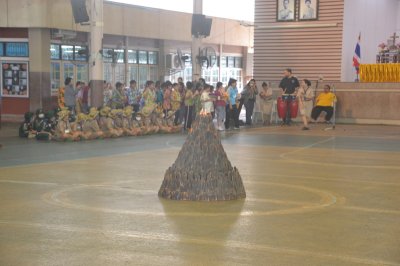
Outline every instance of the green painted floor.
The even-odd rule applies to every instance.
[[[211,203],[177,202],[158,199],[157,194],[165,171],[174,161],[185,139],[184,135],[163,135],[72,143],[41,142],[20,139],[0,132],[0,142],[3,146],[0,150],[0,265],[400,265],[400,127],[339,125],[334,132],[320,125],[307,132],[300,131],[300,125],[288,128],[275,127],[246,129],[222,133],[223,145],[232,163],[239,168],[248,196],[242,201]]]

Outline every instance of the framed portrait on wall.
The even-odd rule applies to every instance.
[[[299,20],[301,21],[314,20],[318,20],[318,14],[319,4],[319,0],[298,0],[300,1],[299,10]]]
[[[1,97],[10,97],[29,98],[29,79],[28,75],[29,71],[28,66],[28,62],[1,62],[2,70],[2,82]]]
[[[276,17],[277,21],[283,22],[288,21],[288,22],[293,21],[295,21],[296,13],[296,0],[277,0],[277,6]]]

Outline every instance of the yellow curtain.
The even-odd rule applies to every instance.
[[[363,82],[400,82],[400,64],[396,64],[392,63],[393,64],[361,64],[360,67],[360,81]]]

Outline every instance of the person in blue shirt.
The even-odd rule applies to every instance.
[[[156,94],[156,102],[158,105],[162,105],[163,101],[163,92],[161,88],[161,82],[159,81],[157,81],[155,86]]]
[[[231,78],[228,83],[228,91],[227,89],[228,97],[228,102],[226,107],[226,113],[225,128],[228,129],[230,128],[230,120],[233,119],[234,123],[234,129],[239,129],[239,115],[237,105],[237,101],[239,97],[239,95],[237,87],[237,80]]]

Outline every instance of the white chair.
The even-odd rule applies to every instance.
[[[273,100],[271,114],[270,118],[270,122],[272,125],[274,118],[275,120],[275,124],[278,124],[278,120],[279,116],[278,118],[277,105],[277,100]]]

